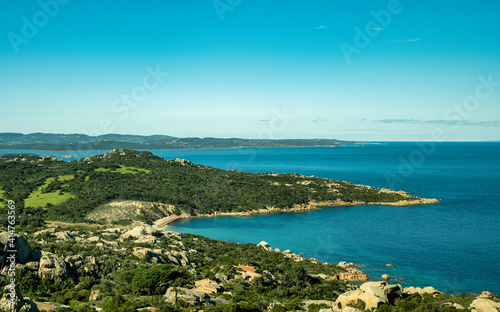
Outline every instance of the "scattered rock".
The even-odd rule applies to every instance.
[[[391,278],[388,274],[384,274],[380,277],[385,280],[389,280]]]
[[[447,302],[445,304],[451,307],[453,307],[459,310],[461,310],[466,309],[461,305],[457,303]]]
[[[89,301],[100,301],[102,299],[102,295],[100,291],[101,290],[94,290],[89,297]]]
[[[178,300],[181,300],[191,305],[195,305],[202,304],[206,307],[212,307],[218,304],[228,304],[228,301],[219,297],[216,297],[206,293],[194,290],[184,288],[176,287],[170,287],[164,296],[165,297],[165,301],[174,305],[175,305]]]
[[[321,305],[319,304],[324,304],[328,306],[330,311],[331,311],[331,309],[335,307],[335,302],[326,300],[303,300],[303,306],[302,306],[305,311],[307,311],[310,305],[312,304]]]
[[[150,245],[156,244],[157,240],[158,239],[154,236],[152,235],[142,235],[137,238],[136,243],[141,243],[152,244]]]
[[[137,226],[130,230],[126,232],[120,236],[122,239],[135,238],[139,240],[148,240],[150,236],[154,236],[158,235],[158,230],[156,230],[153,226],[149,225],[139,225],[141,226]]]
[[[54,234],[56,230],[55,228],[46,228],[48,229],[38,231],[34,233],[33,234],[34,237],[41,235],[47,234],[50,235]]]
[[[70,231],[64,231],[62,232],[57,232],[55,235],[59,240],[64,241],[75,241],[75,238],[68,232]]]
[[[95,236],[91,237],[90,237],[85,240],[88,242],[97,242],[101,239],[99,237]]]
[[[394,266],[391,264],[386,264],[386,267],[391,268]]]

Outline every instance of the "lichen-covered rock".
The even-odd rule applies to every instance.
[[[2,297],[0,300],[0,311],[19,312],[39,312],[39,310],[34,302],[27,298],[23,298],[20,290],[16,285],[15,287],[11,286],[5,286]]]
[[[38,275],[41,278],[46,278],[52,280],[59,280],[61,281],[65,279],[69,276],[69,272],[67,267],[65,261],[58,256],[54,254],[47,252],[42,252],[42,256],[40,260]]]
[[[2,298],[0,300],[0,310],[3,311],[14,311],[18,312],[20,310],[24,303],[24,299],[19,288],[17,286],[13,287],[9,286],[5,286],[3,292]]]

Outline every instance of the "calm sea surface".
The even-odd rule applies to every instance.
[[[500,294],[500,143],[428,143],[422,147],[414,143],[384,143],[374,145],[328,148],[268,148],[213,150],[155,150],[154,154],[167,158],[184,158],[196,163],[224,169],[232,169],[250,172],[287,172],[350,181],[355,183],[407,191],[421,197],[442,199],[440,204],[408,207],[365,206],[330,208],[304,213],[262,215],[246,218],[230,217],[203,218],[180,221],[168,227],[169,230],[203,235],[211,238],[242,243],[266,241],[274,248],[286,249],[332,263],[343,261],[359,263],[367,266],[364,270],[375,281],[385,272],[395,278],[403,277],[402,286],[431,286],[449,293],[474,293],[486,290]],[[103,151],[68,152],[28,151],[42,155],[74,155],[85,157]],[[394,268],[386,268],[386,263],[391,263]],[[0,153],[13,152],[0,149]]]

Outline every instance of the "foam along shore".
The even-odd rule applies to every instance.
[[[422,205],[439,203],[440,200],[436,199],[416,198],[408,196],[408,199],[392,202],[367,202],[355,201],[349,202],[338,199],[333,201],[316,202],[312,201],[307,204],[297,204],[290,208],[267,207],[263,209],[253,210],[242,212],[215,212],[211,214],[200,214],[190,215],[185,213],[177,216],[168,216],[155,221],[154,224],[155,228],[162,229],[175,222],[182,219],[187,219],[203,217],[234,216],[244,217],[261,214],[278,213],[297,213],[318,210],[322,207],[358,206],[361,205],[375,205],[398,206],[403,206]],[[393,192],[398,193],[400,192],[390,191]]]

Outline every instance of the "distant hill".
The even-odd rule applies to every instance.
[[[195,137],[187,138],[179,138],[166,135],[154,135],[148,136],[132,135],[110,134],[98,136],[90,136],[83,134],[61,134],[39,133],[26,134],[16,133],[0,133],[0,149],[55,150],[53,151],[70,150],[100,150],[123,149],[187,149],[220,148],[259,147],[308,147],[349,145],[359,143],[352,141],[342,141],[334,139],[282,139],[278,140],[262,139],[218,138],[199,138]]]

